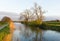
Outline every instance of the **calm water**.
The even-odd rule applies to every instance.
[[[60,32],[53,31],[49,30],[44,30],[46,31],[36,28],[38,29],[28,27],[23,24],[19,23],[14,23],[15,25],[15,27],[13,35],[12,41],[60,41]]]

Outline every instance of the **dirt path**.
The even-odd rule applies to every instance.
[[[8,34],[8,36],[7,34],[3,40],[4,41],[11,41],[12,34]]]
[[[12,21],[9,25],[10,27],[10,34],[6,35],[3,40],[4,41],[12,41],[12,35],[14,31],[15,26],[14,25]]]

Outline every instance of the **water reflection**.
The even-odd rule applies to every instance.
[[[40,30],[40,29],[36,29],[35,28],[33,29],[33,28],[28,27],[20,23],[15,23],[15,30],[13,34],[13,38],[12,38],[12,41],[60,41],[60,33],[54,31],[51,31],[51,30],[46,30],[46,31]],[[35,30],[34,29],[35,29]]]
[[[45,31],[43,36],[44,40],[45,41],[60,41],[60,33],[59,33],[55,31],[48,30],[46,31]]]

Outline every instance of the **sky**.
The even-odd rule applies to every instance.
[[[34,6],[34,3],[36,3],[42,7],[42,8],[46,13],[43,15],[48,16],[60,16],[60,0],[0,0],[0,12],[10,12],[15,13],[15,15],[18,14],[18,15],[23,11],[26,9],[29,9]],[[1,13],[0,14],[1,16]]]

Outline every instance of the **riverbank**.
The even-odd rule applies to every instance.
[[[3,41],[3,38],[10,33],[9,25],[5,26],[4,28],[0,29],[0,41]],[[0,22],[0,26],[6,25],[8,23]]]
[[[56,22],[52,21],[54,22],[48,22],[50,21],[46,22],[48,21],[41,23],[43,24],[38,24],[34,21],[32,22],[27,22],[29,23],[20,22],[28,26],[33,27],[37,27],[44,30],[50,30],[59,31],[60,33],[60,22]]]
[[[46,29],[49,30],[59,31],[60,33],[60,22],[45,22],[46,24]]]

